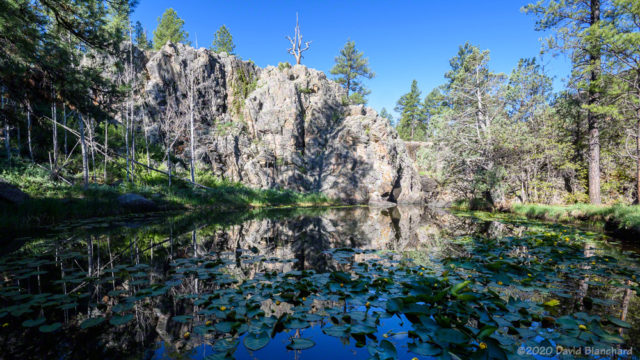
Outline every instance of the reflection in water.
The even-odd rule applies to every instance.
[[[472,258],[471,237],[483,239],[506,239],[523,236],[531,230],[532,224],[511,219],[485,221],[469,216],[460,216],[438,209],[413,207],[375,208],[356,207],[330,210],[311,209],[222,214],[210,218],[200,214],[106,224],[89,224],[64,230],[46,238],[29,240],[15,253],[5,256],[0,266],[4,281],[0,292],[1,341],[6,357],[71,358],[115,358],[133,354],[147,358],[175,358],[183,356],[202,358],[234,347],[236,358],[283,358],[370,357],[371,349],[355,347],[360,337],[338,339],[324,335],[321,329],[329,322],[325,316],[336,308],[347,309],[347,301],[339,297],[314,298],[288,298],[286,291],[239,292],[233,290],[239,283],[246,289],[279,274],[292,273],[303,281],[305,274],[327,286],[343,286],[340,280],[317,277],[312,275],[342,271],[349,272],[371,260],[386,252],[394,255],[382,260],[392,262],[409,258],[426,272],[442,272],[442,260]],[[638,301],[631,280],[621,284],[601,283],[604,273],[594,271],[592,276],[549,280],[562,288],[561,295],[571,300],[552,310],[553,315],[598,309],[632,324],[631,330],[619,329],[619,334],[638,339]],[[246,316],[263,312],[265,323],[289,313],[304,313],[302,317],[287,321],[266,348],[253,353],[237,343],[226,344],[217,340],[235,334],[232,341],[239,341],[237,335],[256,330],[230,318],[229,311]],[[408,321],[403,317],[395,317],[370,325],[379,328],[372,334],[400,333],[393,337],[397,352],[408,358]],[[549,294],[528,291],[519,285],[503,289],[503,294],[538,302],[544,301]],[[600,242],[585,241],[584,258],[591,258],[604,251],[620,257],[619,251]],[[286,349],[285,345],[301,337],[311,336],[318,345],[302,352]],[[505,250],[512,257],[526,259],[533,248],[525,245]],[[341,257],[328,250],[342,248],[364,250]],[[591,263],[579,264],[582,274],[591,274]],[[349,305],[363,312],[364,301],[355,300]],[[311,327],[297,326],[295,321],[316,324]],[[307,288],[295,292],[304,295]],[[207,320],[213,315],[218,321]],[[631,339],[628,345],[638,345]],[[385,306],[384,302],[371,305]]]

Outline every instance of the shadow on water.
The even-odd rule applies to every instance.
[[[20,239],[18,248],[0,258],[0,345],[6,358],[153,358],[238,359],[421,358],[456,356],[460,358],[504,358],[537,347],[572,349],[598,348],[623,350],[640,345],[640,312],[637,294],[638,256],[599,234],[559,225],[539,223],[504,215],[452,213],[439,209],[415,207],[372,208],[353,207],[325,209],[287,209],[217,214],[182,214],[170,217],[144,217],[96,223],[87,222],[59,228],[44,237]]]

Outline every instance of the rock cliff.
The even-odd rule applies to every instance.
[[[189,143],[189,120],[193,103],[196,139],[195,157],[200,168],[210,169],[216,176],[259,188],[284,188],[302,192],[318,192],[353,203],[397,202],[402,203],[420,203],[424,197],[418,173],[401,140],[388,121],[369,108],[344,104],[344,89],[321,72],[301,65],[259,68],[249,61],[181,44],[168,43],[158,52],[136,52],[139,94],[136,99],[137,119],[152,142],[171,144],[177,156],[187,160],[190,156]]]

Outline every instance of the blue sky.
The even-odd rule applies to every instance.
[[[524,14],[519,9],[530,1],[520,0],[424,0],[418,1],[346,0],[338,1],[300,0],[296,1],[262,0],[245,1],[187,0],[178,1],[160,0],[141,0],[133,15],[133,21],[140,20],[151,38],[159,18],[166,8],[172,7],[185,22],[185,29],[194,45],[197,37],[199,47],[209,47],[216,29],[224,23],[230,30],[236,45],[236,53],[244,59],[250,59],[262,67],[284,61],[294,62],[293,57],[285,52],[289,44],[285,37],[293,34],[296,12],[299,13],[303,38],[314,42],[301,63],[328,73],[333,65],[335,57],[348,39],[354,40],[358,49],[364,52],[376,77],[365,84],[372,90],[368,104],[379,111],[383,106],[392,111],[398,98],[408,91],[412,80],[416,79],[424,96],[433,88],[444,82],[444,73],[449,69],[449,59],[456,54],[458,46],[468,41],[477,46],[491,51],[491,66],[494,71],[508,73],[516,66],[519,58],[539,56],[540,50],[540,38],[546,35],[534,30],[535,17]],[[555,77],[554,88],[559,91],[571,68],[565,57],[544,56],[543,62],[548,73]]]

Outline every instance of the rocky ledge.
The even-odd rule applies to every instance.
[[[321,192],[330,197],[353,203],[416,203],[425,200],[418,173],[395,129],[372,109],[345,104],[345,91],[322,72],[300,65],[259,68],[252,63],[224,53],[218,54],[202,48],[196,49],[186,45],[167,43],[160,51],[136,52],[139,89],[135,102],[141,122],[150,141],[173,145],[176,155],[186,163],[190,156],[189,143],[189,124],[192,97],[193,103],[196,139],[195,155],[199,168],[206,168],[218,177],[260,188],[281,188],[304,192]]]

